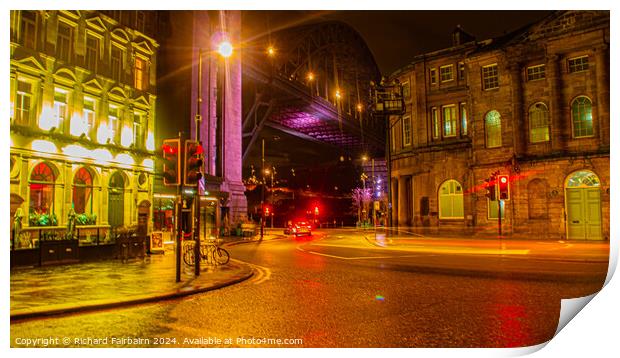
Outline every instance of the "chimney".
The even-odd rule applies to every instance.
[[[465,43],[473,41],[475,41],[475,37],[464,30],[462,29],[460,24],[455,27],[452,33],[452,40],[453,46],[458,46]]]

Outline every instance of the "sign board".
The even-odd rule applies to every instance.
[[[380,201],[374,201],[374,209],[375,211],[379,211],[380,209]]]
[[[163,251],[164,249],[164,241],[163,232],[159,231],[155,231],[157,232],[152,232],[150,238],[150,248],[151,252],[156,252]]]

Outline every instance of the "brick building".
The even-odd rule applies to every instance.
[[[497,231],[498,202],[486,198],[485,180],[495,171],[510,175],[510,198],[503,202],[502,216],[507,234],[524,235],[532,234],[538,237],[599,240],[609,238],[610,136],[609,107],[609,11],[558,11],[536,23],[499,38],[479,42],[459,27],[453,32],[453,47],[418,56],[407,66],[395,72],[390,79],[401,81],[406,110],[402,116],[391,116],[391,185],[393,221],[399,225],[490,232]]]
[[[113,250],[114,240],[109,228],[138,225],[147,229],[152,210],[155,141],[154,136],[156,89],[155,67],[158,44],[154,38],[156,13],[151,11],[10,11],[10,129],[10,170],[11,222],[20,226],[18,235],[11,229],[12,256],[18,264],[74,260],[86,255],[100,256]],[[66,245],[39,251],[40,243],[51,238],[58,244],[65,240],[69,219],[74,213],[77,226],[76,236]]]

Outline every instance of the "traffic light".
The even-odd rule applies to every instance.
[[[319,208],[320,207],[316,206],[314,208],[314,215],[317,216],[319,215]]]
[[[185,151],[184,182],[185,186],[197,186],[198,182],[202,177],[202,173],[203,161],[204,152],[202,147],[199,142],[189,140],[185,142]]]
[[[485,187],[487,192],[486,192],[485,196],[491,201],[496,201],[496,190],[495,179],[496,178],[493,177],[485,179]]]
[[[270,205],[266,204],[264,206],[264,211],[263,209],[264,216],[268,217],[269,216],[270,216],[272,212],[271,213],[271,209]]]
[[[502,200],[509,200],[509,176],[507,175],[499,175],[498,177],[499,195],[499,199]]]
[[[179,158],[180,152],[180,139],[167,139],[163,141],[162,149],[164,166],[163,164],[163,179],[164,185],[169,186],[176,186],[180,184],[180,162]]]

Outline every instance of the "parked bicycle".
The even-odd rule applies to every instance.
[[[208,265],[224,265],[229,262],[230,258],[228,251],[218,246],[215,241],[210,241],[212,242],[201,243],[200,248],[201,263],[205,263]],[[195,241],[191,240],[184,241],[183,254],[183,259],[186,265],[193,266],[195,263]]]

